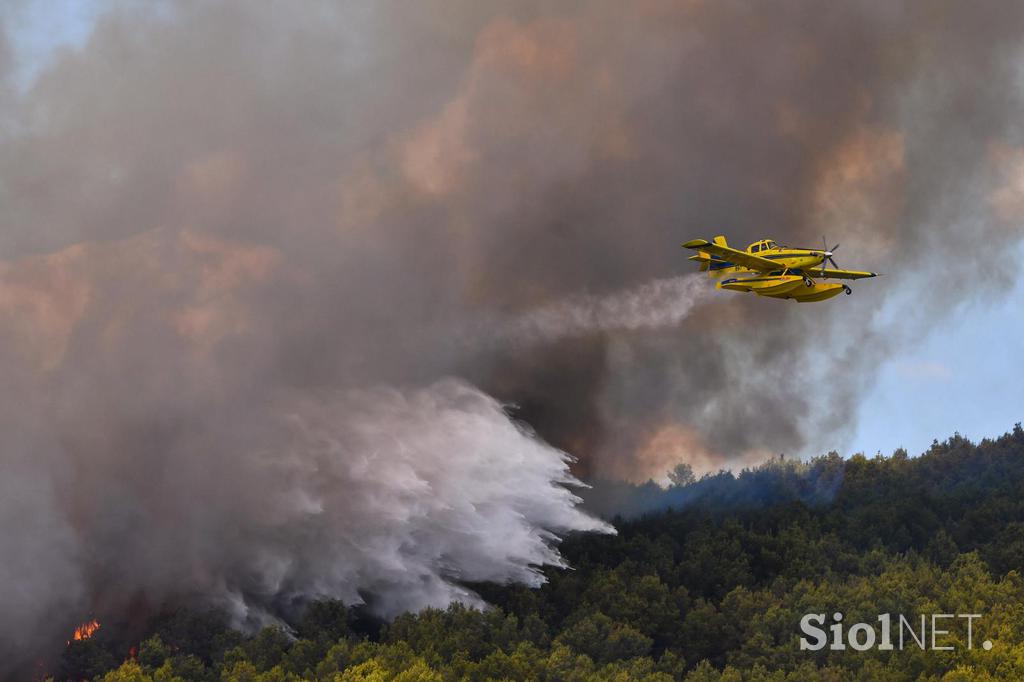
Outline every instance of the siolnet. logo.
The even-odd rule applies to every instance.
[[[872,623],[856,623],[844,629],[842,612],[834,612],[827,632],[824,628],[826,613],[807,613],[800,620],[800,650],[818,651],[826,647],[834,651],[846,650],[865,651],[874,648],[881,651],[917,647],[923,650],[954,650],[959,643],[967,649],[974,649],[975,620],[982,618],[982,614],[949,614],[943,613],[919,614],[919,623],[917,618],[910,619],[899,613],[897,621],[891,613],[878,614],[878,630]],[[980,645],[986,651],[992,650],[993,643],[986,639]]]

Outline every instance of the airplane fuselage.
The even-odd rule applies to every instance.
[[[774,261],[779,264],[779,269],[811,269],[815,266],[819,266],[823,264],[828,256],[827,252],[819,250],[799,249],[775,246],[757,251],[750,251],[757,243],[748,246],[748,253],[753,253],[759,257]],[[713,256],[710,270],[718,270],[728,268],[738,268],[744,270],[749,270],[730,262],[723,258]]]

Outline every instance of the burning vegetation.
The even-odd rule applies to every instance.
[[[94,618],[76,627],[70,640],[68,640],[68,645],[70,645],[72,641],[83,641],[91,638],[101,626],[100,622]]]

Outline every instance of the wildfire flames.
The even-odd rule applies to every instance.
[[[93,619],[76,627],[71,640],[67,640],[70,646],[71,641],[81,641],[91,638],[100,627],[100,621]]]

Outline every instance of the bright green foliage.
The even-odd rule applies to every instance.
[[[153,678],[145,673],[139,664],[133,660],[127,660],[120,667],[105,674],[102,678],[103,682],[152,682]]]

